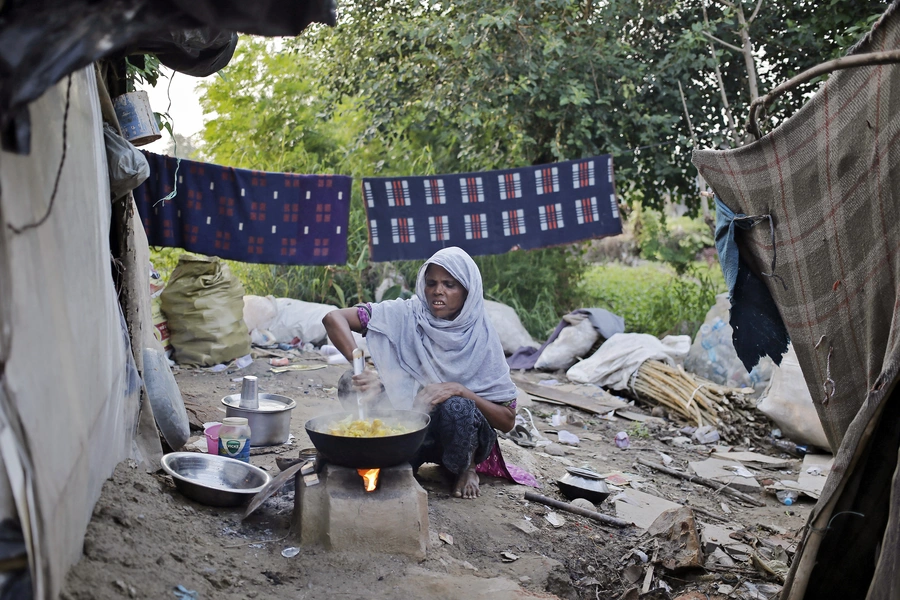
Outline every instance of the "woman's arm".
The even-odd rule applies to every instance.
[[[362,325],[359,319],[357,308],[337,309],[326,314],[322,321],[331,342],[351,364],[353,360],[352,353],[357,347],[352,332],[361,332]]]
[[[434,405],[440,404],[452,396],[458,396],[471,399],[487,420],[491,426],[505,433],[513,429],[515,425],[515,410],[511,407],[486,400],[473,392],[462,384],[454,382],[431,384],[424,387],[419,394],[420,399]]]

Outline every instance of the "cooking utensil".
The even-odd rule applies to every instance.
[[[415,455],[425,438],[430,420],[428,414],[407,410],[381,410],[368,412],[368,419],[382,419],[391,426],[402,425],[408,429],[408,433],[390,436],[361,438],[333,435],[327,432],[336,422],[349,418],[354,419],[358,416],[353,413],[342,412],[320,416],[307,421],[305,427],[311,441],[322,456],[330,463],[351,468],[362,469],[384,468],[407,462]]]
[[[258,410],[259,406],[258,397],[258,381],[256,376],[244,376],[242,382],[242,387],[240,399],[240,409]]]
[[[305,463],[305,461],[293,465],[280,473],[267,484],[254,496],[243,515],[243,519],[245,519],[265,502],[265,500],[281,489],[287,482],[301,470]]]
[[[579,498],[584,498],[595,504],[601,504],[610,494],[610,490],[599,474],[585,469],[567,468],[567,473],[556,482],[561,491],[570,501]]]
[[[242,400],[240,394],[234,394],[224,397],[222,401],[228,417],[247,417],[251,432],[251,447],[268,446],[286,443],[289,439],[290,433],[291,410],[296,407],[296,402],[291,398],[281,395],[264,393],[258,395],[258,409],[243,408],[241,404]]]
[[[163,470],[172,477],[177,489],[185,496],[206,505],[222,507],[238,506],[248,501],[269,482],[270,476],[260,468],[241,461],[221,456],[192,452],[175,452],[163,456],[161,463]]]
[[[365,366],[365,360],[363,351],[359,348],[355,348],[352,353],[353,363],[353,371],[354,375],[360,375],[363,373]],[[356,393],[359,417],[360,420],[366,420],[366,411],[364,402],[361,394],[358,392]]]

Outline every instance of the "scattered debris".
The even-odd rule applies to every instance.
[[[643,530],[648,529],[658,516],[667,510],[681,508],[678,504],[662,498],[634,490],[630,490],[615,497],[615,508],[617,516]]]
[[[692,436],[699,444],[709,444],[717,442],[720,440],[720,436],[716,428],[711,425],[704,425],[697,428],[694,432]]]
[[[440,540],[449,545],[453,545],[454,543],[453,537],[450,533],[441,532],[438,536]]]
[[[510,552],[501,552],[501,558],[502,562],[513,562],[519,559],[519,556]]]
[[[558,440],[560,444],[575,446],[579,445],[580,441],[578,436],[565,430],[560,430],[558,433]]]
[[[670,475],[696,483],[704,485],[718,491],[726,493],[742,501],[755,506],[764,506],[763,502],[736,490],[728,484],[724,485],[720,482],[713,481],[696,475],[692,475],[672,469],[645,459],[640,458],[636,461],[641,464]]]
[[[665,511],[657,517],[647,530],[648,534],[655,537],[659,544],[659,551],[662,555],[661,564],[666,569],[673,572],[685,569],[703,567],[703,553],[693,512],[689,507],[681,507]]]
[[[288,547],[283,549],[281,553],[284,558],[290,558],[294,557],[299,554],[300,550],[296,547]]]
[[[551,511],[547,513],[544,517],[552,526],[557,528],[562,527],[565,523],[565,519],[561,516],[556,513]]]
[[[618,448],[623,449],[627,449],[630,444],[629,436],[626,431],[621,431],[616,434],[615,439],[615,444]]]
[[[525,491],[525,499],[531,501],[538,502],[554,508],[587,517],[609,525],[620,527],[626,527],[630,525],[630,522],[605,515],[595,511],[585,509],[550,498],[530,491]]]

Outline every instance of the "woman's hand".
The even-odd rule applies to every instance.
[[[427,385],[420,390],[417,396],[418,401],[434,406],[442,403],[453,396],[467,397],[471,392],[466,388],[460,384],[455,382],[449,382],[445,383],[437,383]]]
[[[376,394],[380,392],[382,388],[381,381],[377,373],[369,369],[365,369],[361,374],[353,375],[352,379],[354,387],[358,393],[365,395]]]

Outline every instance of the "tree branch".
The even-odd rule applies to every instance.
[[[822,75],[838,70],[900,62],[900,50],[894,50],[841,57],[815,66],[799,74],[778,86],[770,92],[752,102],[747,125],[747,130],[758,139],[760,135],[758,124],[758,114],[780,96],[802,84]]]
[[[763,0],[758,0],[757,4],[753,12],[747,21],[749,23],[748,24],[753,22],[753,21],[756,17],[761,7]]]
[[[743,52],[742,48],[738,46],[729,43],[716,37],[705,31],[702,31],[703,35],[716,42],[728,48],[737,52]]]

